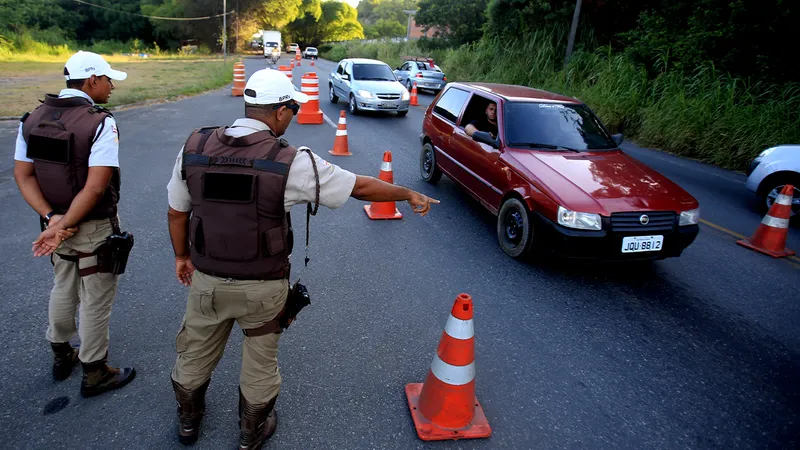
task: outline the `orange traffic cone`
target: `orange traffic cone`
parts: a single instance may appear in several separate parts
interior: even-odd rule
[[[287,66],[279,66],[279,71],[285,75],[291,80],[293,78],[291,69]]]
[[[394,201],[387,202],[373,202],[369,205],[363,206],[368,217],[373,220],[384,219],[402,219],[402,215],[397,208]],[[385,151],[378,179],[388,183],[393,184],[392,162],[392,156],[390,151]]]
[[[244,90],[246,84],[245,73],[245,66],[243,62],[238,62],[234,64],[233,71],[233,82],[231,94],[233,96],[243,96]]]
[[[301,79],[301,92],[305,93],[309,98],[308,102],[301,104],[300,110],[296,121],[300,124],[323,124],[323,114],[319,106],[319,80],[315,72],[310,72],[303,75]]]
[[[296,50],[295,61],[296,59],[296,66],[301,66],[301,53],[298,47]]]
[[[418,436],[424,441],[441,440],[453,440],[469,438],[485,438],[491,436],[492,430],[475,394],[475,379],[473,311],[472,299],[468,294],[462,293],[457,296],[424,383],[412,383],[406,385],[405,390],[410,410]]]
[[[417,85],[416,82],[414,82],[410,98],[410,106],[419,106],[418,97]]]
[[[315,61],[316,60],[312,59],[310,65],[311,67],[315,67]]]
[[[290,65],[290,70],[294,68],[295,67],[294,60],[291,60]]]
[[[752,238],[737,241],[738,244],[751,249],[768,255],[776,258],[788,256],[795,254],[795,252],[785,247],[791,215],[794,186],[786,184],[775,202],[771,207],[759,226]]]
[[[333,148],[329,153],[335,156],[348,156],[352,155],[348,147],[347,131],[346,126],[346,115],[344,109],[340,113],[339,121]]]

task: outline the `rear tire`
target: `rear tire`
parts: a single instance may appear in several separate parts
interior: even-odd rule
[[[533,247],[534,239],[534,226],[527,208],[519,199],[513,197],[506,200],[503,204],[497,217],[497,234],[498,242],[501,248],[505,253],[513,258],[521,258],[530,252]]]
[[[795,187],[793,199],[792,214],[791,219],[793,223],[800,222],[800,175],[784,174],[765,179],[759,189],[759,196],[760,198],[759,207],[762,213],[766,214],[786,184],[790,184]]]
[[[420,156],[420,173],[423,180],[431,184],[436,184],[441,179],[442,173],[436,164],[436,160],[435,151],[430,143],[426,143],[422,148]]]

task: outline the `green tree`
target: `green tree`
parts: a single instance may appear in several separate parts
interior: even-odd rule
[[[288,25],[285,29],[294,42],[298,42],[302,46],[317,45],[323,42],[337,41],[363,38],[363,30],[357,19],[357,10],[345,3],[337,1],[304,0],[303,10],[305,14]]]
[[[416,23],[426,29],[434,27],[439,28],[433,35],[450,40],[457,44],[477,41],[482,35],[486,17],[485,11],[487,4],[487,0],[464,1],[460,0],[419,0],[418,5],[419,9],[415,18]]]

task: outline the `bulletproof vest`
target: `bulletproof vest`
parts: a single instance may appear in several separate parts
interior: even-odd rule
[[[284,140],[276,138],[271,131],[263,131],[240,137],[232,137],[224,134],[226,127],[195,130],[186,142],[183,155],[183,176],[187,183],[192,200],[192,214],[190,225],[191,259],[196,268],[206,274],[226,278],[263,280],[289,278],[289,257],[292,248],[291,223],[284,206],[284,196],[289,170],[297,151]]]
[[[43,103],[23,120],[23,137],[27,145],[27,157],[34,161],[35,174],[44,196],[57,213],[66,213],[75,197],[84,187],[87,181],[89,169],[88,161],[98,129],[111,114],[108,110],[98,106],[93,106],[89,100],[80,97],[60,98],[51,94],[47,94]],[[93,209],[83,220],[96,220],[116,217],[120,188],[120,169],[115,167],[111,180],[103,196]]]

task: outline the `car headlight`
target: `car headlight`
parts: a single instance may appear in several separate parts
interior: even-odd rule
[[[402,96],[402,100],[409,100],[410,98],[410,94],[407,89],[404,88],[403,91]]]
[[[682,226],[695,225],[699,223],[700,214],[699,213],[700,211],[698,207],[697,209],[690,210],[688,211],[684,211],[680,213],[680,218],[679,225]]]
[[[358,90],[357,92],[360,97],[367,98],[373,98],[373,94],[370,92],[366,90]]]
[[[559,206],[558,211],[558,223],[563,226],[576,229],[589,230],[602,230],[602,225],[600,214],[577,212],[575,212]]]
[[[757,159],[760,159],[765,157],[772,153],[775,149],[774,147],[772,148],[770,148],[763,151],[758,155]]]

